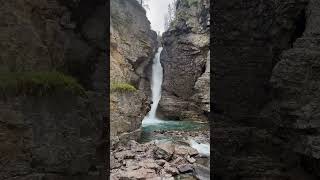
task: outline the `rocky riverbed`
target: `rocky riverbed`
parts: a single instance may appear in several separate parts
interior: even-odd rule
[[[177,130],[167,131],[157,130],[152,132],[152,136],[157,137],[165,136],[168,138],[166,139],[157,140],[157,139],[144,143],[139,143],[132,140],[126,145],[119,145],[111,150],[110,159],[111,180],[126,179],[195,179],[199,179],[201,180],[210,179],[209,157],[201,153],[196,149],[191,147],[190,142],[191,139],[199,143],[209,143],[209,131],[175,131]]]

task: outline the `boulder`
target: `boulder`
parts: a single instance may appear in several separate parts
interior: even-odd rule
[[[191,147],[182,145],[180,146],[175,146],[175,154],[179,155],[184,156],[188,155],[193,156],[198,154],[198,151],[195,149]]]
[[[146,148],[141,144],[140,144],[137,142],[133,140],[130,140],[128,144],[130,148],[130,150],[134,151],[135,152],[142,152],[146,151]]]
[[[172,157],[174,153],[175,149],[175,148],[174,144],[170,143],[160,143],[162,144],[157,144],[157,146],[154,152],[154,157],[157,159],[164,159],[168,161],[171,160]]]
[[[179,172],[184,173],[193,172],[193,166],[190,164],[180,164],[182,165],[178,165],[177,168],[179,171]]]
[[[198,164],[194,164],[196,165],[193,165],[194,173],[197,178],[203,180],[210,180],[210,169],[204,166]]]

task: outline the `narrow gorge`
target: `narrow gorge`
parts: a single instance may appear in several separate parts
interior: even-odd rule
[[[126,178],[131,179],[148,178],[171,179],[177,178],[210,179],[210,153],[208,119],[210,108],[209,88],[210,84],[209,33],[209,0],[194,1],[188,0],[179,0],[174,3],[176,16],[170,23],[170,27],[161,35],[152,30],[147,15],[146,5],[142,1],[128,0],[111,0],[111,43],[110,47],[111,65],[110,103],[111,111],[111,131],[110,178],[115,180]]]
[[[0,180],[101,180],[146,179],[229,180],[320,180],[320,0],[123,0],[1,0],[0,5]]]

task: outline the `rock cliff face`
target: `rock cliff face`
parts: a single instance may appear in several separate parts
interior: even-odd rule
[[[107,85],[106,42],[107,22],[106,1],[101,0],[87,1],[81,0],[75,1],[42,0],[38,1],[23,0],[19,1],[0,1],[0,8],[0,67],[1,79],[0,116],[0,156],[1,162],[0,179],[16,180],[37,179],[59,179],[63,180],[78,179],[102,179],[105,174],[105,167],[104,162],[106,141],[104,116],[106,116],[106,91]],[[74,94],[55,92],[55,88],[66,87],[70,84],[61,81],[64,75],[71,77],[78,81],[85,91],[85,97]],[[11,95],[6,94],[5,88],[11,87],[18,92],[30,85],[35,91],[43,88],[40,96],[27,94],[31,91],[22,90],[26,93]],[[30,74],[28,77],[20,77],[31,83],[22,85],[20,81],[13,78],[18,72]],[[54,88],[47,95],[45,88]],[[54,71],[60,71],[63,75],[57,75]]]
[[[137,1],[119,0],[111,0],[111,32],[110,36],[111,44],[110,51],[111,63],[110,82],[112,91],[110,96],[111,100],[110,102],[111,110],[110,112],[111,124],[110,128],[111,132],[112,144],[122,140],[127,142],[130,139],[137,140],[140,135],[140,128],[142,120],[149,110],[151,93],[150,88],[149,77],[151,77],[151,64],[158,45],[157,40],[157,34],[151,30],[149,21],[146,16],[146,12],[143,8]],[[136,88],[133,92],[125,88],[130,86]]]
[[[198,1],[184,0],[177,0],[176,17],[169,28],[163,35],[163,50],[161,54],[161,61],[164,71],[164,79],[162,87],[162,97],[159,104],[159,115],[163,116],[166,119],[182,119],[205,120],[210,109],[209,103],[210,101],[209,93],[210,81],[210,75],[209,40],[209,28],[210,24],[209,5],[209,1],[205,0]]]
[[[318,99],[319,77],[318,67],[319,53],[319,25],[320,21],[319,14],[320,4],[318,0],[269,1],[232,1],[217,1],[214,6],[215,12],[213,19],[215,25],[213,29],[214,35],[213,47],[216,51],[212,54],[214,60],[212,70],[214,74],[213,79],[214,83],[213,90],[213,137],[213,151],[215,162],[215,174],[217,179],[319,179],[319,126],[318,117],[320,104]]]

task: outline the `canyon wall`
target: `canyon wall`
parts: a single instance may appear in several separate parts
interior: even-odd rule
[[[111,87],[110,102],[110,126],[112,146],[120,142],[126,143],[130,139],[138,140],[141,132],[141,122],[150,109],[151,98],[151,89],[150,84],[152,60],[154,56],[158,46],[157,36],[156,32],[152,31],[150,27],[150,23],[147,18],[145,9],[135,0],[111,0],[111,7],[110,46],[110,66],[110,83]]]
[[[107,98],[106,94],[107,84],[107,72],[106,33],[108,29],[107,24],[107,1],[101,0],[87,1],[83,0],[75,1],[42,0],[38,1],[20,0],[18,1],[0,1],[0,8],[0,72],[1,76],[0,87],[1,94],[0,99],[0,156],[1,162],[0,179],[14,180],[41,179],[59,179],[63,180],[80,179],[105,179],[105,155],[107,140],[105,136],[106,124],[103,119],[106,115]]]
[[[320,22],[319,14],[320,4],[318,0],[264,1],[242,1],[232,0],[230,1],[217,1],[213,8],[214,15],[213,38],[212,49],[214,49],[212,56],[214,60],[212,69],[214,86],[212,86],[213,106],[212,126],[214,165],[216,179],[319,179],[319,132],[318,112],[320,105],[318,100],[319,76],[318,68],[319,52],[319,45],[318,41]]]
[[[164,71],[164,78],[162,88],[162,97],[159,104],[159,110],[158,115],[164,119],[179,120],[191,119],[194,120],[206,120],[207,116],[210,111],[210,70],[209,31],[210,27],[209,2],[208,0],[195,1],[189,0],[178,0],[176,7],[176,15],[168,30],[163,34],[162,38],[163,50],[161,54],[161,61]]]

